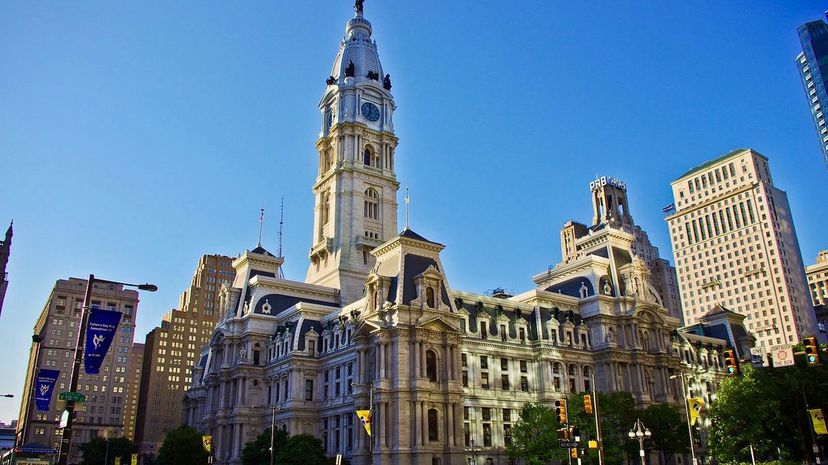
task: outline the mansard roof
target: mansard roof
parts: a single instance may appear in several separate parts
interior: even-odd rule
[[[262,296],[257,302],[254,309],[254,313],[274,316],[298,303],[302,302],[332,307],[338,307],[338,304],[324,301],[301,297],[273,293]],[[265,305],[268,305],[268,311],[265,311]]]
[[[403,231],[399,233],[399,236],[405,238],[412,239],[425,242],[442,246],[445,245],[435,242],[431,241],[418,234],[412,230],[407,226]]]

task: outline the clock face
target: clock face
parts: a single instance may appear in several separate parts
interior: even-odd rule
[[[361,107],[361,112],[364,117],[368,120],[372,122],[376,122],[380,117],[380,113],[378,107],[372,103],[368,102],[364,102]]]

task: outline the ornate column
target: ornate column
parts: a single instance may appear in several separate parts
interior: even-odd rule
[[[413,346],[413,359],[414,371],[412,375],[415,378],[421,377],[420,376],[419,356],[420,344],[419,340],[415,339]]]
[[[414,415],[415,439],[415,446],[421,444],[423,435],[422,426],[422,421],[421,419],[422,413],[419,400],[414,405]]]
[[[446,430],[447,432],[447,445],[454,446],[454,433],[455,435],[454,426],[454,403],[445,404],[446,416],[448,421]]]

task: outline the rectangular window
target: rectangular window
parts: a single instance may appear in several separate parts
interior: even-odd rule
[[[488,361],[487,356],[481,356],[480,358],[481,368],[484,369],[488,369]]]
[[[308,401],[312,401],[313,399],[313,380],[306,380],[305,383],[305,400]]]
[[[500,359],[501,363],[501,367],[500,367],[502,371],[507,371],[508,369],[508,359],[506,358],[502,358]]]
[[[467,355],[466,353],[461,353],[461,365],[462,367],[466,367],[468,366]]]
[[[482,339],[487,339],[488,335],[487,324],[486,322],[480,322],[480,326],[481,336]]]
[[[509,377],[507,374],[503,374],[502,376],[501,374],[501,389],[504,390],[508,390],[509,388]]]
[[[522,373],[526,373],[527,371],[527,361],[525,360],[520,360],[520,372]]]
[[[522,376],[521,379],[521,391],[526,392],[530,391],[529,390],[528,378],[526,376]]]
[[[481,387],[484,389],[489,389],[489,382],[488,373],[482,373],[481,380]]]
[[[506,422],[512,421],[511,420],[511,409],[503,409],[503,421]]]
[[[485,421],[490,421],[491,419],[491,408],[486,407],[482,407],[482,419]]]

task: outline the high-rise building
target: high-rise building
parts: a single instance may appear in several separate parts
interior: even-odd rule
[[[747,329],[754,334],[759,345],[766,347],[797,342],[816,329],[798,241],[786,193],[773,185],[767,158],[751,149],[738,149],[692,169],[671,183],[676,211],[667,217],[677,273],[685,324],[693,325],[718,304],[731,311],[744,315]]]
[[[34,334],[40,342],[33,342],[23,394],[18,432],[18,442],[37,442],[58,449],[60,438],[58,423],[63,407],[57,393],[69,391],[73,356],[77,341],[77,335],[87,281],[83,279],[72,278],[57,281],[34,327]],[[130,382],[128,372],[139,299],[137,290],[124,289],[121,285],[106,283],[93,283],[90,307],[119,311],[122,315],[117,333],[97,375],[85,374],[82,366],[78,380],[77,391],[86,395],[86,401],[77,405],[70,454],[71,463],[79,461],[78,446],[97,436],[116,437],[125,435],[125,408]],[[37,410],[34,404],[32,384],[36,371],[41,368],[60,370],[48,411]]]
[[[823,19],[802,24],[797,30],[802,49],[795,59],[804,87],[813,119],[815,124],[821,147],[826,163],[828,163],[828,127],[824,113],[828,104],[828,92],[826,86],[828,79],[828,25]]]
[[[182,422],[181,404],[185,389],[190,384],[189,369],[197,360],[200,348],[207,343],[219,316],[219,291],[223,283],[232,281],[235,277],[231,258],[219,255],[205,255],[200,258],[190,285],[181,295],[178,309],[173,309],[163,317],[161,325],[148,333],[145,339],[135,436],[136,444],[140,445],[142,454],[155,455],[160,447],[167,432],[180,426]]]
[[[0,315],[2,315],[2,311],[5,294],[8,286],[8,274],[6,270],[10,255],[13,233],[13,223],[9,225],[9,226],[5,234],[4,240],[0,242]]]
[[[408,227],[396,232],[397,203],[393,156],[397,140],[389,124],[394,104],[389,76],[382,73],[370,24],[357,1],[319,105],[323,135],[317,141],[319,169],[314,185],[314,239],[305,283],[284,279],[279,272],[284,260],[258,246],[234,260],[235,280],[220,290],[220,320],[188,376],[193,377],[183,401],[185,422],[212,436],[216,465],[238,465],[242,448],[274,422],[290,434],[312,434],[321,440],[328,456],[340,453],[354,465],[494,463],[503,460],[522,406],[529,401],[547,404],[571,394],[592,390],[630,392],[639,407],[657,402],[682,403],[681,388],[671,377],[682,373],[686,364],[707,370],[691,374],[699,397],[710,399],[723,375],[722,349],[730,343],[700,330],[674,338],[680,319],[665,307],[664,293],[675,292],[671,271],[645,236],[628,215],[625,189],[604,183],[593,189],[595,213],[592,227],[569,222],[561,235],[566,261],[533,277],[534,285],[517,295],[466,292],[451,288],[441,255],[444,246],[421,236]],[[372,409],[371,438],[366,435],[354,411]]]
[[[127,383],[127,391],[125,396],[124,409],[124,436],[134,443],[135,439],[137,412],[144,352],[144,343],[133,342],[132,346],[130,349],[128,363],[126,369]]]
[[[825,305],[828,300],[828,250],[823,250],[817,256],[816,263],[805,267],[806,274],[811,294],[812,301],[814,305]]]

